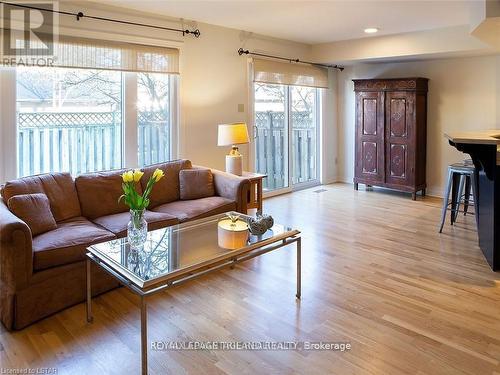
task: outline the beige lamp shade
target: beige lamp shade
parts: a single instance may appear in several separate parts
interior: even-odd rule
[[[244,144],[249,143],[249,137],[246,123],[233,123],[231,124],[222,124],[218,126],[218,146],[229,146],[239,144]]]

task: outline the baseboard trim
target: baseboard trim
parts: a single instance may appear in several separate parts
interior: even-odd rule
[[[439,187],[428,187],[426,190],[426,195],[433,197],[439,198],[443,199],[443,188]],[[353,185],[352,177],[338,177],[336,182],[339,182],[348,184]]]

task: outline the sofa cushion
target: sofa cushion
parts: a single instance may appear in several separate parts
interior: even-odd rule
[[[192,168],[190,160],[177,160],[148,166],[143,169],[144,175],[141,180],[142,188],[145,189],[147,182],[157,167],[164,172],[164,177],[156,183],[152,190],[150,197],[150,203],[149,207],[150,209],[165,203],[176,201],[180,199],[179,186],[179,174],[180,170]]]
[[[99,225],[113,233],[119,238],[127,236],[127,226],[130,219],[130,212],[125,212],[116,214],[104,216],[93,220],[94,223]],[[148,224],[148,230],[154,230],[177,224],[179,221],[176,217],[168,214],[159,212],[145,211],[145,219]]]
[[[190,200],[203,198],[213,196],[215,192],[212,172],[210,169],[194,168],[192,169],[187,169],[179,171],[180,195],[180,200]]]
[[[33,266],[34,270],[38,271],[49,268],[84,260],[87,247],[92,244],[110,240],[116,238],[112,233],[94,224],[82,217],[78,217],[59,223],[57,229],[44,233],[33,238],[33,253],[34,251]]]
[[[118,204],[119,197],[123,194],[122,185],[122,179],[121,175],[125,170],[108,171],[84,174],[77,177],[75,181],[81,207],[82,215],[90,219],[94,219],[100,217],[129,211],[129,208],[124,204],[123,200]],[[142,194],[141,184],[137,183],[135,188]]]
[[[57,224],[50,209],[50,203],[46,195],[41,193],[36,193],[34,194],[18,195],[11,197],[8,201],[8,206],[11,211],[28,225],[33,236],[53,230],[57,228]]]
[[[16,195],[42,193],[46,195],[50,203],[52,213],[57,223],[81,215],[80,206],[73,179],[69,173],[52,173],[33,176],[25,177],[10,181],[5,184],[2,191],[2,196],[6,205],[10,198]]]
[[[167,203],[159,206],[152,209],[152,211],[166,213],[175,216],[182,222],[209,216],[234,210],[236,209],[236,203],[231,200],[216,196],[192,200],[186,200]]]

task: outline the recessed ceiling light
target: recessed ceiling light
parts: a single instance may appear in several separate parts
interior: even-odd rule
[[[380,30],[377,28],[368,28],[364,29],[364,32],[368,34],[370,34],[378,32]]]

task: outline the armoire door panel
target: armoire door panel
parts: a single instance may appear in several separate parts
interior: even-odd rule
[[[406,97],[400,97],[398,98],[391,98],[389,102],[390,110],[389,122],[388,124],[391,137],[395,137],[406,138],[408,134],[407,124],[406,107]]]
[[[370,174],[375,175],[379,174],[378,165],[378,147],[376,142],[370,142],[362,141],[362,170],[363,174]]]
[[[389,165],[389,173],[391,178],[406,179],[408,174],[407,167],[407,146],[404,144],[390,144],[389,149],[389,156],[390,160]]]
[[[362,129],[363,135],[370,135],[377,136],[377,104],[378,100],[373,98],[363,98],[362,101],[363,105],[362,116]]]
[[[415,93],[412,92],[402,91],[386,92],[386,105],[385,109],[386,129],[386,182],[390,184],[405,185],[411,185],[414,181],[412,170],[414,162],[414,141],[415,143],[413,111]]]
[[[356,156],[355,177],[364,180],[375,183],[380,182],[384,182],[385,178],[384,145],[385,132],[384,129],[384,93],[370,92],[365,92],[356,94]]]

